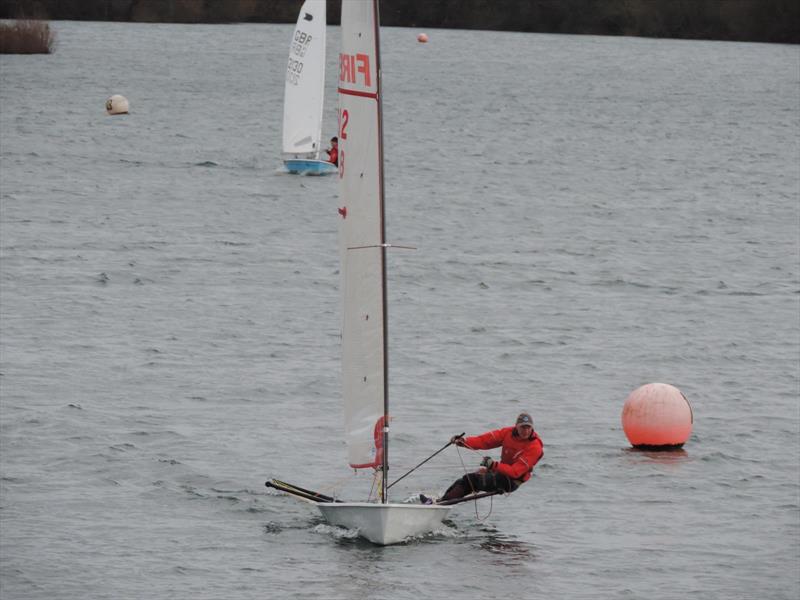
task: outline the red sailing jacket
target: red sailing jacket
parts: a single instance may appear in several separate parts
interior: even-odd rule
[[[329,157],[329,162],[333,163],[333,164],[338,166],[338,148],[336,147],[332,147],[331,149],[327,150],[326,151]]]
[[[512,479],[524,482],[529,479],[534,466],[543,456],[543,443],[537,434],[533,431],[529,439],[521,439],[515,433],[515,427],[512,426],[465,438],[465,446],[471,449],[490,449],[502,446],[501,461],[495,462],[492,470],[505,475]]]

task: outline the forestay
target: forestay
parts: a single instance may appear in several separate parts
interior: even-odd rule
[[[320,150],[324,89],[326,13],[326,0],[307,0],[301,8],[290,46],[285,83],[283,127],[283,150],[284,158],[305,158],[318,159]]]

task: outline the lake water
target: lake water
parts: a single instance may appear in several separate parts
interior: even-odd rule
[[[530,598],[798,598],[800,587],[800,53],[798,46],[433,30],[423,46],[412,29],[383,29],[388,241],[419,248],[391,253],[389,277],[393,472],[398,476],[462,431],[472,434],[510,424],[521,409],[531,411],[546,450],[532,480],[511,496],[455,508],[440,532],[401,545],[379,548],[323,522],[314,507],[263,487],[271,476],[354,500],[364,499],[371,478],[352,475],[345,465],[339,383],[339,318],[336,179],[286,175],[279,160],[284,67],[293,25],[185,25],[54,22],[59,44],[51,56],[0,56],[0,373],[0,594],[4,598],[396,598],[519,596]],[[621,406],[632,389],[656,380],[676,385],[694,410],[694,432],[681,453],[644,453],[631,450],[620,425]],[[481,457],[451,448],[393,488],[394,500],[440,491]],[[335,134],[337,28],[330,28],[325,139]],[[115,92],[130,99],[131,115],[109,118],[103,104]]]

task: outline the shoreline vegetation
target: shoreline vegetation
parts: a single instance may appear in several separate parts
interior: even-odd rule
[[[579,34],[800,44],[800,3],[796,0],[381,0],[381,21],[384,26],[423,28],[474,29],[563,34]],[[291,23],[295,21],[303,0],[0,0],[0,19],[31,18],[48,20],[75,20],[165,23]],[[329,24],[338,26],[341,0],[326,0]]]
[[[11,22],[0,22],[0,54],[50,54],[53,50],[55,43],[55,34],[46,21],[24,19]]]

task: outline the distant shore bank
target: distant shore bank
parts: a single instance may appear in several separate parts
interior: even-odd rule
[[[457,29],[474,29],[566,34],[582,34],[782,43],[800,43],[800,3],[795,0],[381,0],[381,21],[385,26]],[[22,17],[61,20],[198,23],[232,23],[241,22],[290,23],[295,21],[303,0],[0,0],[0,18],[10,19]],[[329,24],[338,25],[341,0],[327,0]]]

